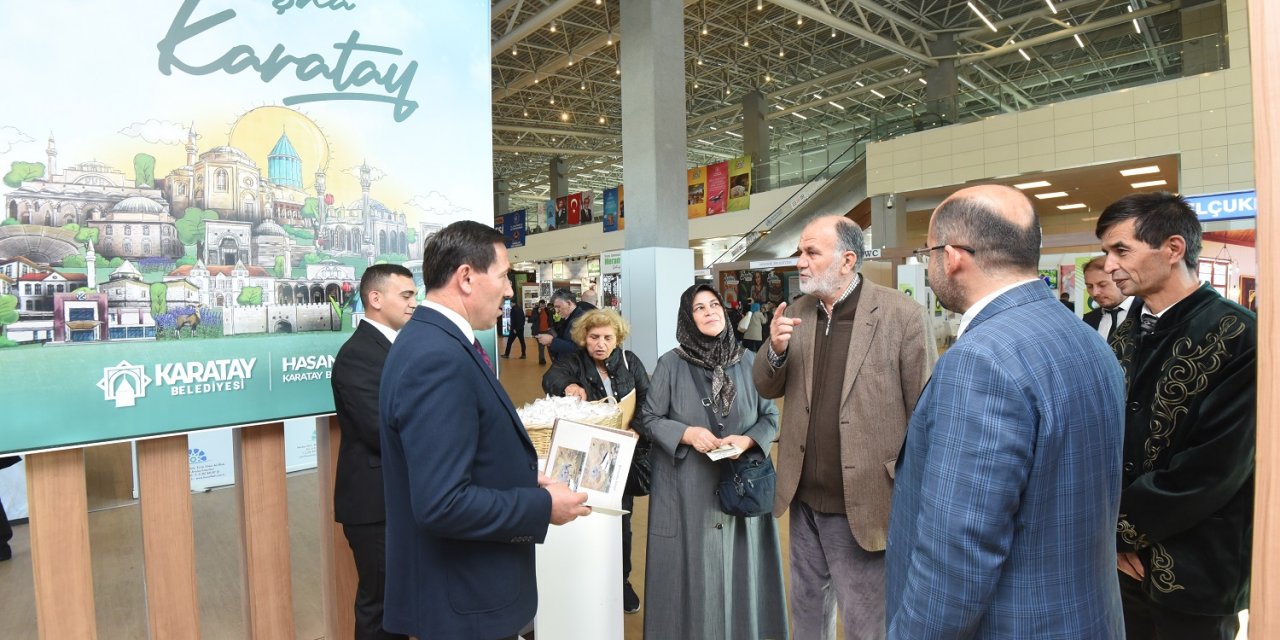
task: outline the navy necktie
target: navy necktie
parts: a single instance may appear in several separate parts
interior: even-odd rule
[[[1107,336],[1107,342],[1110,343],[1116,331],[1118,323],[1118,315],[1122,308],[1118,307],[1110,309],[1105,309],[1104,312],[1110,315],[1111,321]]]
[[[492,363],[486,351],[482,347],[478,339],[474,339],[473,344],[475,349],[481,357],[487,367],[492,371]]]

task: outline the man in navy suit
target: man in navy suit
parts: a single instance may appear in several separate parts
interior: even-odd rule
[[[959,638],[1017,639],[1056,638],[1122,639],[1124,634],[1120,595],[1115,576],[1115,522],[1120,498],[1123,380],[1120,368],[1104,342],[1065,308],[1037,278],[1041,229],[1028,198],[1012,188],[990,185],[964,189],[951,196],[933,213],[922,255],[929,255],[929,281],[942,306],[963,314],[956,343],[940,358],[912,416],[897,468],[889,530],[886,577],[888,636],[896,639]]]
[[[386,633],[382,628],[383,595],[385,562],[385,517],[378,410],[379,388],[384,362],[400,328],[409,320],[417,304],[415,283],[409,270],[401,265],[379,264],[368,267],[361,279],[359,293],[366,314],[352,335],[340,349],[333,364],[331,382],[336,412],[342,434],[335,477],[334,498],[334,519],[341,524],[354,557],[358,578],[355,606],[355,639],[360,640],[388,640],[407,637]]]
[[[380,399],[383,475],[385,484],[387,569],[384,629],[426,640],[490,640],[515,637],[533,618],[537,608],[534,544],[544,541],[549,524],[564,524],[588,513],[585,496],[538,473],[536,453],[510,401],[473,332],[493,328],[501,314],[501,302],[513,292],[507,275],[510,267],[502,234],[483,224],[465,221],[454,223],[432,236],[424,248],[423,278],[427,296],[400,333],[389,354],[383,372]]]
[[[1099,306],[1083,316],[1084,322],[1094,329],[1109,343],[1116,330],[1128,317],[1131,312],[1141,308],[1141,299],[1134,296],[1128,296],[1121,292],[1109,273],[1104,269],[1106,256],[1096,256],[1084,265],[1085,284],[1089,294]]]

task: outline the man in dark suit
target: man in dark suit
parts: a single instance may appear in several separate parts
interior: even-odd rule
[[[336,413],[342,433],[335,478],[334,499],[335,520],[343,524],[343,530],[353,553],[359,582],[355,602],[355,639],[360,640],[388,640],[407,636],[386,633],[382,628],[385,551],[385,516],[379,428],[379,386],[384,362],[400,328],[408,321],[417,305],[415,284],[411,272],[401,265],[378,264],[369,267],[362,276],[359,293],[366,314],[352,335],[340,349],[333,364],[331,381]]]
[[[1007,186],[983,185],[958,191],[934,211],[927,235],[929,285],[945,308],[963,313],[956,343],[939,359],[913,413],[897,465],[889,530],[886,584],[889,639],[952,638],[1008,639],[1063,638],[1124,639],[1119,587],[1113,576],[1114,520],[1120,500],[1123,375],[1107,347],[1055,299],[1037,276],[1041,241],[1040,222],[1025,195]]]
[[[533,618],[537,608],[534,544],[544,541],[549,524],[563,524],[589,513],[585,496],[538,473],[535,449],[473,332],[493,328],[500,316],[502,300],[513,292],[507,275],[510,267],[502,234],[483,224],[465,221],[453,223],[431,237],[424,248],[423,276],[426,297],[393,345],[384,367],[380,397],[381,432],[387,518],[387,565],[384,628],[425,640],[514,638]]]
[[[1202,230],[1196,214],[1181,196],[1160,192],[1132,194],[1106,207],[1095,227],[1106,256],[1105,269],[1123,293],[1142,297],[1141,307],[1116,329],[1111,345],[1128,382],[1124,428],[1122,493],[1114,540],[1127,636],[1130,640],[1235,639],[1239,628],[1238,612],[1249,604],[1254,512],[1258,331],[1256,315],[1219,294],[1210,284],[1200,282],[1198,267]]]
[[[510,312],[510,332],[508,336],[504,353],[503,358],[509,358],[513,344],[517,339],[521,348],[519,357],[523,360],[526,356],[526,346],[524,336],[526,317],[521,303],[513,299]]]
[[[1083,318],[1088,325],[1096,330],[1105,340],[1110,341],[1117,327],[1126,320],[1133,309],[1141,307],[1140,300],[1134,296],[1126,296],[1116,285],[1104,268],[1106,256],[1097,256],[1084,265],[1085,284],[1090,296],[1098,303],[1099,307],[1085,314]]]

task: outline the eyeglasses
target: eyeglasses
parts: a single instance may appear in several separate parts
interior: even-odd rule
[[[942,249],[949,246],[965,251],[972,255],[976,255],[976,249],[970,246],[948,243],[930,247],[921,248],[912,251],[913,256],[919,258],[928,256],[934,251]]]

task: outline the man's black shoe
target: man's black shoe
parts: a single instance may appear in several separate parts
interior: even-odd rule
[[[638,612],[641,604],[639,597],[629,582],[624,582],[623,595],[624,613],[631,614]]]

